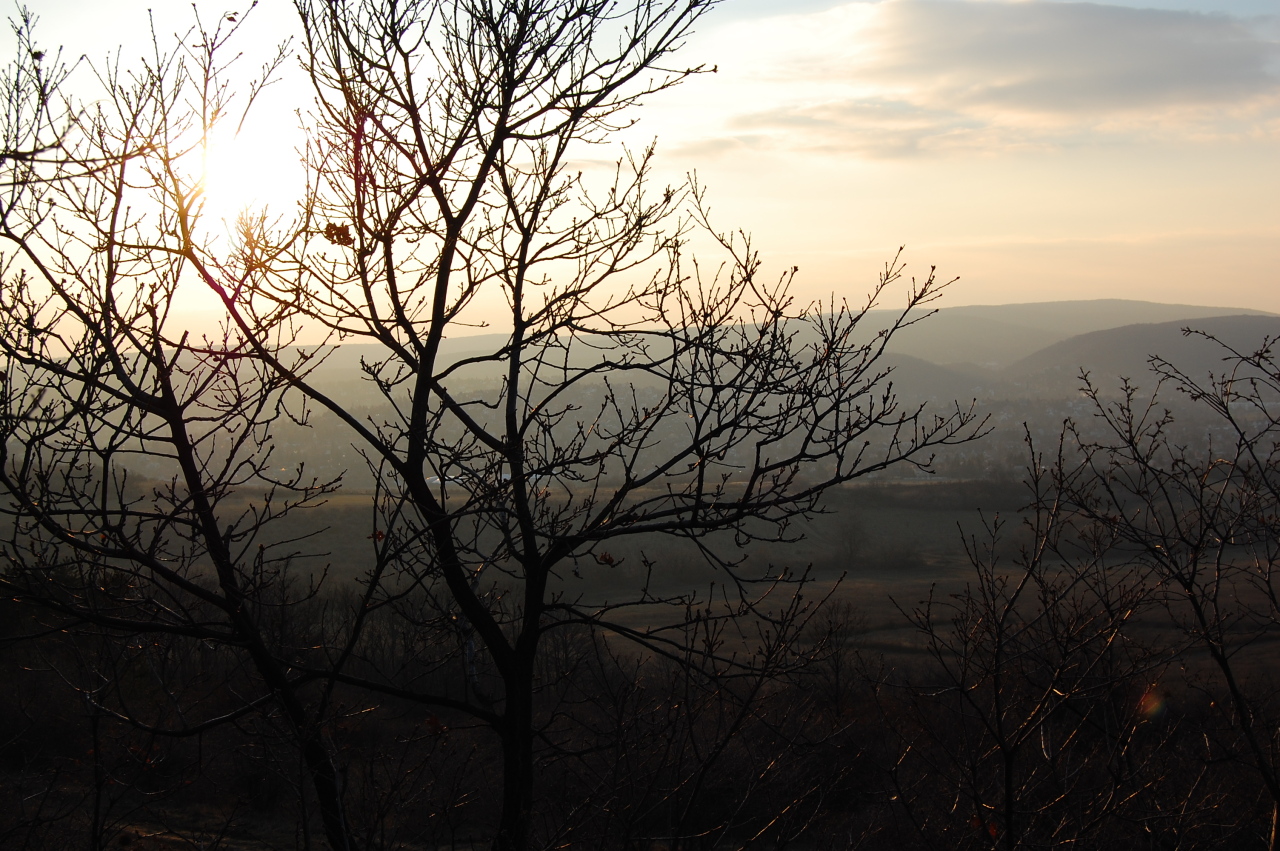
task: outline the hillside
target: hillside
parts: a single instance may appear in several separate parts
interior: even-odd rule
[[[1137,324],[1078,335],[1046,347],[1022,359],[1004,371],[1004,377],[1030,396],[1058,396],[1071,393],[1078,388],[1080,369],[1089,370],[1094,381],[1103,386],[1118,384],[1122,378],[1128,378],[1140,386],[1149,386],[1152,379],[1148,363],[1153,355],[1169,361],[1191,377],[1199,378],[1223,371],[1225,352],[1221,346],[1197,334],[1184,334],[1183,329],[1189,327],[1202,331],[1243,352],[1252,352],[1266,339],[1280,337],[1280,317],[1268,315],[1236,315],[1158,323]]]
[[[1119,375],[1141,380],[1149,354],[1160,354],[1179,363],[1187,361],[1198,374],[1208,373],[1219,357],[1210,344],[1181,336],[1181,329],[1188,324],[1210,331],[1237,345],[1252,349],[1266,334],[1280,334],[1280,316],[1254,310],[1108,299],[946,308],[896,336],[883,365],[894,367],[894,385],[901,400],[990,400],[1059,397],[1075,394],[1081,366],[1091,371],[1100,381],[1117,383]],[[331,354],[313,377],[318,386],[355,404],[382,404],[375,388],[361,377],[360,361],[377,355],[380,348],[365,344],[343,345]],[[440,353],[454,362],[497,351],[507,341],[504,334],[490,333],[444,339]],[[461,367],[454,376],[465,381],[497,382],[503,370],[498,364]],[[893,320],[894,311],[878,310],[869,313],[862,328],[867,337]],[[587,359],[599,358],[599,352],[591,349]]]
[[[1020,304],[944,307],[926,321],[906,330],[893,347],[893,351],[940,364],[968,363],[991,369],[1007,367],[1047,346],[1083,334],[1131,325],[1174,322],[1228,315],[1274,316],[1265,312],[1248,309],[1169,304],[1117,299],[1062,301]],[[890,311],[876,311],[877,317],[883,315],[886,322]]]

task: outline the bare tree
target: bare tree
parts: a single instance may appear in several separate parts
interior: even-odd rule
[[[28,9],[20,9],[17,18],[9,21],[15,37],[15,61],[8,64],[0,78],[0,92],[4,98],[3,115],[0,125],[0,160],[9,164],[7,180],[24,185],[39,182],[44,176],[38,168],[46,158],[52,160],[68,125],[67,107],[60,90],[70,71],[62,61],[60,53],[50,54],[40,48],[33,38],[35,19]]]
[[[227,646],[242,657],[258,688],[227,714],[172,725],[103,700],[115,717],[180,736],[257,711],[283,717],[303,758],[330,847],[357,848],[331,737],[335,694],[356,692],[471,717],[496,733],[503,776],[495,849],[532,847],[536,753],[555,712],[541,660],[550,636],[583,628],[702,672],[712,683],[777,674],[803,661],[801,576],[745,556],[746,545],[794,540],[792,522],[815,511],[826,489],[899,463],[927,469],[936,447],[972,439],[982,428],[971,408],[953,406],[939,415],[899,401],[880,358],[893,334],[923,317],[943,286],[933,275],[909,285],[890,327],[867,329],[866,312],[897,289],[903,268],[895,258],[864,303],[799,304],[789,292],[796,269],[768,279],[748,239],[715,230],[698,184],[649,189],[654,150],[624,153],[607,180],[586,177],[574,163],[629,122],[635,104],[704,69],[675,67],[677,49],[711,0],[415,0],[299,1],[304,67],[317,97],[307,122],[308,189],[295,222],[242,216],[230,242],[210,235],[190,161],[233,105],[221,52],[235,22],[199,28],[172,54],[158,49],[136,75],[102,71],[106,99],[78,116],[48,172],[57,196],[36,191],[30,175],[14,177],[0,232],[10,246],[3,285],[3,486],[11,498],[6,589],[57,613],[128,634],[160,633]],[[341,420],[375,477],[369,565],[347,592],[325,598],[302,637],[276,625],[314,595],[291,586],[288,567],[307,545],[271,529],[337,488],[297,467],[281,476],[276,436],[289,420],[304,426],[313,407]],[[371,415],[326,391],[313,370],[339,344],[362,343],[361,372],[383,401]],[[200,339],[171,330],[174,294],[190,280],[204,285],[225,307],[223,332]],[[693,593],[683,564],[655,563],[642,554],[658,534],[681,539],[717,577],[709,595]],[[491,348],[462,357],[443,355],[443,343],[482,324],[498,333]],[[759,624],[764,655],[726,637],[729,622]],[[688,251],[693,233],[707,235],[720,260],[698,263]],[[638,581],[609,583],[629,546]],[[328,330],[324,346],[297,347],[300,328]]]
[[[1148,570],[1173,623],[1207,663],[1191,665],[1191,683],[1207,691],[1207,703],[1218,717],[1205,728],[1207,760],[1244,763],[1254,771],[1271,809],[1271,822],[1262,832],[1267,848],[1280,847],[1275,814],[1280,806],[1280,764],[1276,748],[1280,719],[1266,654],[1280,614],[1276,569],[1280,557],[1278,429],[1280,425],[1280,373],[1268,338],[1254,351],[1240,351],[1208,335],[1186,330],[1221,348],[1222,373],[1195,376],[1156,356],[1150,360],[1158,391],[1145,395],[1126,382],[1119,397],[1109,398],[1085,376],[1085,392],[1094,405],[1092,428],[1070,424],[1068,451],[1055,467],[1053,496],[1069,511],[1106,529],[1113,540],[1112,555]],[[1160,393],[1174,392],[1172,410],[1160,401]]]
[[[70,126],[54,129],[46,114],[55,94],[40,89],[9,121],[41,156],[7,158],[0,235],[5,244],[0,320],[0,482],[8,498],[4,587],[17,598],[39,602],[69,626],[79,622],[123,636],[145,634],[230,648],[255,675],[250,691],[220,714],[207,715],[200,700],[176,708],[133,705],[132,696],[108,679],[84,687],[97,710],[165,735],[192,736],[266,706],[291,728],[307,766],[333,848],[351,846],[341,815],[337,771],[324,735],[325,702],[302,697],[303,679],[288,666],[291,649],[272,627],[282,608],[302,601],[286,592],[288,565],[302,544],[267,532],[276,521],[330,493],[335,485],[276,470],[271,433],[280,418],[306,418],[301,409],[287,411],[282,397],[289,383],[254,357],[248,342],[231,330],[197,339],[173,328],[173,301],[194,256],[211,248],[200,236],[200,174],[190,167],[220,115],[233,107],[221,57],[234,28],[222,23],[212,31],[198,26],[169,53],[158,47],[135,74],[111,66],[99,71],[103,99],[69,109]],[[41,67],[42,58],[34,48],[19,63]],[[289,330],[280,328],[276,340],[287,344]],[[19,41],[29,44],[28,18]]]
[[[1168,737],[1156,718],[1149,717],[1146,690],[1161,680],[1177,649],[1140,640],[1137,626],[1154,608],[1154,589],[1144,568],[1114,557],[1109,529],[1078,516],[1051,497],[1055,482],[1043,456],[1033,453],[1027,480],[1031,505],[1024,517],[1024,542],[1007,565],[1001,560],[1009,538],[1000,519],[984,520],[983,534],[965,540],[973,574],[962,590],[945,598],[932,596],[906,613],[924,640],[930,662],[914,673],[907,684],[882,688],[885,721],[902,742],[890,775],[909,820],[927,845],[1003,849],[1097,843],[1133,831],[1134,837],[1162,834],[1163,808],[1152,803],[1159,787],[1169,783],[1159,744]],[[1196,788],[1195,776],[1176,778],[1180,792]]]

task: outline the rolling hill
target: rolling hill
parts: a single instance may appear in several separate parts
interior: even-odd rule
[[[1083,334],[1131,325],[1178,322],[1230,315],[1275,316],[1258,310],[1171,304],[1115,299],[1105,299],[941,308],[936,315],[904,332],[893,347],[893,351],[940,364],[972,364],[995,370],[1015,364],[1046,346]]]
[[[1185,334],[1183,329],[1188,327],[1205,333],[1242,352],[1252,352],[1266,340],[1280,337],[1280,317],[1268,315],[1236,315],[1157,323],[1131,325],[1078,335],[1046,347],[1020,360],[1003,371],[1004,378],[1030,395],[1058,396],[1078,388],[1080,370],[1087,370],[1098,385],[1118,385],[1123,377],[1141,386],[1150,386],[1154,379],[1149,367],[1149,359],[1154,356],[1165,359],[1193,378],[1199,379],[1224,370],[1224,359],[1229,353],[1222,346],[1198,334]]]
[[[896,336],[883,363],[894,367],[893,379],[901,400],[1049,398],[1075,393],[1081,368],[1091,371],[1099,382],[1117,384],[1121,375],[1141,382],[1147,374],[1147,356],[1158,353],[1200,375],[1220,366],[1221,353],[1203,339],[1183,337],[1181,330],[1187,324],[1213,333],[1233,344],[1253,349],[1264,336],[1280,334],[1280,316],[1255,310],[1109,299],[945,308]],[[353,401],[375,404],[380,401],[370,383],[361,379],[360,360],[378,356],[380,347],[358,344],[340,346],[314,375],[319,386]],[[508,340],[504,334],[488,333],[445,339],[440,350],[446,359],[455,361],[499,349]],[[496,364],[462,368],[456,377],[466,380],[495,381],[503,370]],[[894,311],[876,310],[867,315],[863,331],[869,336],[893,320]]]

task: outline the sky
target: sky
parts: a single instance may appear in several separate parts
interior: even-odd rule
[[[692,170],[707,187],[718,227],[747,230],[774,269],[799,265],[799,294],[859,298],[901,244],[909,274],[957,277],[945,304],[991,304],[1082,298],[1121,298],[1280,310],[1280,0],[1132,0],[1105,3],[984,0],[726,0],[703,20],[684,48],[682,62],[717,68],[646,102],[626,140],[636,145],[657,139],[659,177],[676,182]],[[100,60],[112,43],[137,44],[153,5],[161,33],[181,26],[190,6],[129,0],[40,0],[41,42]],[[279,139],[267,156],[243,157],[229,144],[222,168],[259,190],[287,178],[291,128],[262,126],[257,137]],[[286,0],[261,0],[257,30],[270,38],[288,29],[290,9]],[[290,112],[282,101],[266,110],[277,121]],[[199,8],[213,15],[230,6],[200,1]]]

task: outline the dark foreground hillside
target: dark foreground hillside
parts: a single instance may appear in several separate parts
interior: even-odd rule
[[[1270,811],[1257,777],[1243,767],[1242,730],[1222,708],[1210,662],[1169,618],[1187,613],[1127,572],[1097,573],[1061,553],[1041,564],[1026,561],[1035,539],[1015,518],[1029,493],[1021,482],[978,481],[865,484],[834,493],[803,544],[815,580],[800,592],[825,604],[802,614],[805,663],[722,680],[667,659],[616,651],[607,637],[564,631],[538,677],[542,783],[535,802],[548,847],[642,849],[679,848],[903,849],[1000,847],[1006,830],[1018,831],[1017,847],[1166,848],[1263,847]],[[57,615],[6,602],[3,609],[0,778],[0,848],[217,848],[234,850],[319,847],[297,784],[297,759],[276,718],[239,709],[250,684],[235,653],[172,640],[62,633]],[[336,686],[346,716],[328,742],[345,767],[344,792],[371,848],[474,848],[491,829],[493,741],[461,716],[389,697],[375,699]],[[1240,648],[1243,683],[1261,690],[1255,717],[1280,717],[1280,697],[1268,687],[1279,649],[1268,627]],[[338,590],[274,613],[282,646],[304,647],[305,635],[344,607]],[[723,651],[778,658],[766,630],[739,624]],[[158,729],[239,712],[235,721],[171,739]],[[417,675],[426,680],[467,675],[457,659]],[[699,575],[690,553],[656,546],[652,558],[689,559],[691,578]],[[1009,524],[993,546],[982,522],[998,514]],[[381,652],[396,654],[413,636],[387,633]],[[116,706],[153,723],[154,730],[117,719]],[[631,583],[630,555],[619,554],[618,582]]]

